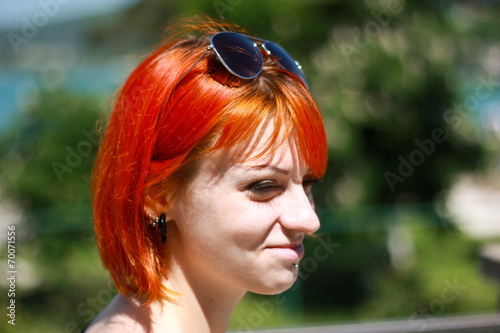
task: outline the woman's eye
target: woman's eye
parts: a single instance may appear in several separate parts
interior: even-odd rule
[[[282,190],[282,187],[278,185],[275,181],[270,180],[266,180],[250,184],[247,188],[256,199],[260,200],[264,200],[269,199]]]

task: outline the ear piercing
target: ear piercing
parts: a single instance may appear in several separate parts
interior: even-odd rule
[[[157,215],[156,219],[152,218],[150,219],[148,223],[156,229],[160,231],[161,232],[162,244],[166,244],[166,217],[164,213],[163,213],[158,217]],[[151,214],[150,217],[152,217]]]
[[[299,265],[295,263],[293,264],[293,268],[298,269]]]
[[[148,222],[149,224],[155,228],[157,228],[157,225],[159,225],[159,217],[153,218],[151,214],[148,214],[150,218]]]

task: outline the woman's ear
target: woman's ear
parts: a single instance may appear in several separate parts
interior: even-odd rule
[[[147,221],[149,225],[153,226],[153,227],[161,232],[161,236],[162,244],[166,244],[167,239],[167,235],[166,214],[168,214],[168,206],[164,203],[154,199],[148,194],[144,198],[144,214],[150,218]]]
[[[165,201],[163,200],[159,201],[161,200],[153,199],[148,193],[145,197],[144,202],[144,212],[146,216],[155,217],[156,217],[165,212],[167,206]]]

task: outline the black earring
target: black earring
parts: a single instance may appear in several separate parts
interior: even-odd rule
[[[160,231],[161,232],[162,244],[166,244],[166,218],[165,214],[162,213],[159,218],[159,223],[158,228]]]

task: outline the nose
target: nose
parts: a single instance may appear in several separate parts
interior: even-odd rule
[[[293,185],[291,189],[288,189],[287,194],[281,198],[283,201],[280,205],[281,208],[280,223],[284,228],[307,234],[311,234],[317,231],[320,227],[320,223],[317,215],[314,209],[314,204],[312,200],[312,196],[308,196],[305,192],[303,186],[299,185]]]

